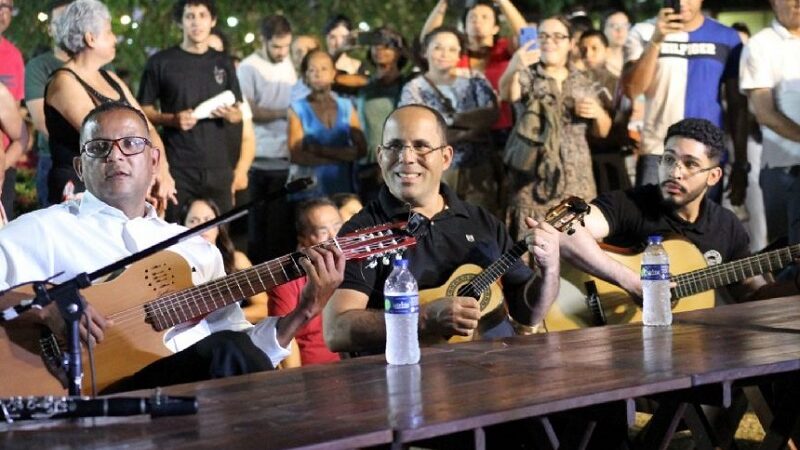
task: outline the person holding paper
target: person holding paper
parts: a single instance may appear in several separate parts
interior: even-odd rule
[[[142,77],[138,97],[146,115],[154,124],[162,126],[166,153],[172,164],[170,169],[178,190],[178,203],[183,205],[189,198],[202,197],[213,199],[223,213],[233,207],[232,189],[235,163],[229,155],[240,155],[242,113],[239,107],[242,97],[233,62],[230,56],[210,48],[207,41],[216,22],[217,12],[214,0],[179,0],[175,5],[173,18],[183,32],[183,38],[180,44],[157,53],[149,59]],[[235,102],[226,101],[214,108],[208,115],[198,114],[202,103],[230,90]],[[173,221],[177,219],[178,208],[169,208],[166,219]]]

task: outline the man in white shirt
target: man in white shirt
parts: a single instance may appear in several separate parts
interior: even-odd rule
[[[788,235],[790,244],[800,242],[800,60],[795,55],[800,54],[800,6],[796,0],[770,0],[776,18],[770,26],[752,37],[743,51],[740,68],[740,89],[748,98],[753,112],[761,126],[763,138],[760,179],[766,213],[768,240],[773,240]]]
[[[153,207],[144,201],[158,167],[161,151],[151,146],[145,119],[139,111],[121,103],[107,103],[98,107],[87,116],[81,129],[81,155],[75,159],[76,171],[86,185],[87,191],[81,199],[58,205],[22,216],[0,232],[0,289],[33,280],[41,280],[60,274],[52,280],[57,283],[70,279],[80,273],[93,271],[184,230],[185,228],[159,220]],[[344,258],[338,249],[315,249],[306,251],[308,258],[300,261],[309,277],[309,287],[304,290],[297,308],[285,317],[267,319],[255,326],[247,322],[239,306],[235,303],[215,311],[196,324],[180,326],[166,334],[167,346],[178,353],[159,360],[115,386],[113,390],[130,390],[265,370],[275,366],[289,354],[288,346],[296,331],[319,313],[330,295],[343,278]],[[185,258],[191,269],[195,285],[224,275],[221,256],[215,247],[198,236],[169,248]],[[86,309],[89,321],[81,324],[82,338],[102,342],[105,330],[115,324],[100,314],[89,304]],[[55,305],[51,304],[43,309],[29,312],[36,322],[44,324],[57,332],[65,327]]]
[[[256,156],[249,173],[249,194],[252,199],[257,199],[282,187],[287,181],[289,166],[289,153],[287,145],[287,111],[292,99],[292,90],[297,81],[297,75],[290,54],[292,39],[291,25],[283,15],[273,15],[263,19],[261,25],[261,47],[242,61],[237,70],[237,75],[243,96],[252,107],[256,139]],[[255,264],[292,250],[293,232],[290,221],[281,219],[292,216],[285,200],[281,199],[270,204],[255,208],[250,215],[248,254]]]

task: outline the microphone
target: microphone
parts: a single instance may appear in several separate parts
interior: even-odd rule
[[[151,418],[195,414],[198,410],[198,404],[195,397],[171,397],[158,394],[148,398],[142,397],[120,397],[97,399],[93,399],[85,397],[58,397],[50,396],[14,397],[7,399],[0,399],[0,420],[5,420],[8,424],[18,420],[51,419],[87,417],[105,417],[150,414]]]

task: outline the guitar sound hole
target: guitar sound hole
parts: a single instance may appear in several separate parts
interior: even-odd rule
[[[481,299],[480,298],[480,295],[470,285],[464,285],[459,288],[457,292],[458,296],[469,297],[471,297],[477,300]]]

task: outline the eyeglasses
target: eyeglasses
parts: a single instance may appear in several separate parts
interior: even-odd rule
[[[115,145],[116,145],[125,156],[132,156],[143,152],[147,147],[152,145],[150,141],[143,137],[131,136],[127,136],[116,139],[108,139],[100,138],[88,141],[81,147],[81,152],[86,154],[92,158],[104,158],[108,156]]]
[[[387,157],[398,157],[406,148],[410,148],[415,155],[419,157],[424,157],[433,152],[447,147],[447,143],[438,147],[431,147],[431,145],[426,143],[403,144],[395,143],[385,145],[379,145],[378,147],[381,154]]]
[[[538,41],[542,43],[546,42],[548,39],[557,42],[565,40],[570,36],[562,33],[555,33],[551,34],[547,33],[542,33],[540,32],[538,36]]]
[[[695,160],[691,159],[681,160],[670,154],[666,154],[661,156],[659,161],[659,165],[671,173],[677,165],[680,169],[681,173],[691,177],[699,173],[711,170],[717,167],[716,165],[708,167],[703,167]]]
[[[630,23],[620,23],[616,24],[610,23],[605,25],[606,28],[614,31],[627,30],[631,27]]]

